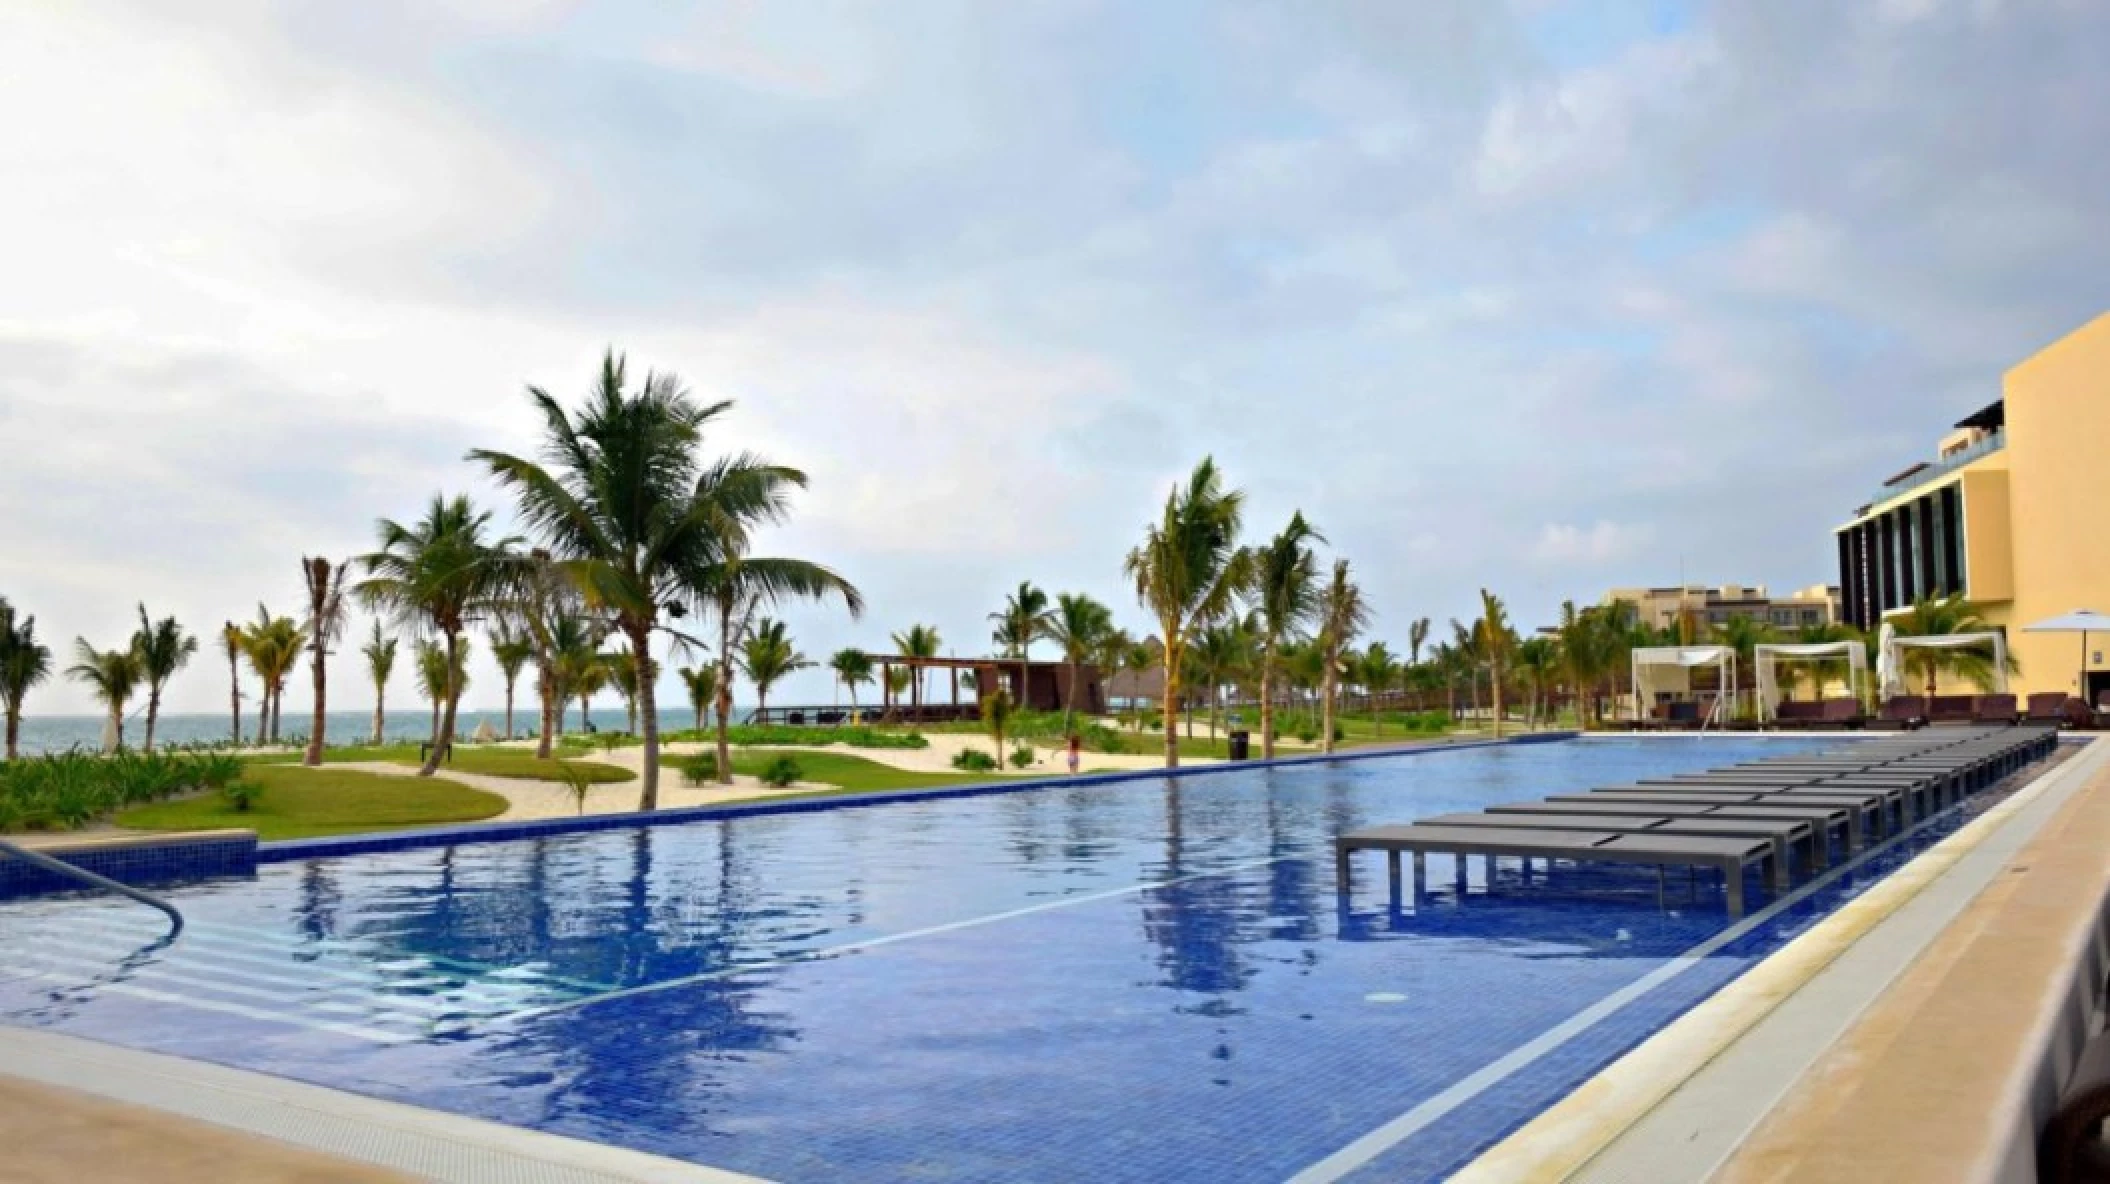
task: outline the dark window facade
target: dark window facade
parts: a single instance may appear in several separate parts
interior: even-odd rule
[[[1863,630],[1876,626],[1887,611],[1908,607],[1919,598],[1953,596],[1967,591],[1962,506],[1958,487],[1954,483],[1837,532],[1839,571],[1845,622]]]

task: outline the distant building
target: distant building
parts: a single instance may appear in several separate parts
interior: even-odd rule
[[[1601,599],[1605,606],[1624,601],[1634,609],[1638,622],[1656,629],[1672,628],[1686,613],[1702,628],[1722,625],[1732,617],[1750,617],[1784,631],[1835,623],[1840,619],[1840,588],[1816,584],[1784,597],[1772,597],[1765,586],[1729,584],[1718,586],[1699,585],[1612,589]]]
[[[2002,398],[1959,421],[1936,447],[1936,456],[1888,479],[1848,522],[1835,528],[1846,620],[1865,629],[1925,598],[1964,594],[2003,632],[2022,669],[2012,688],[2019,692],[2067,690],[2093,700],[2110,685],[2100,652],[2110,639],[2092,640],[2083,656],[2079,637],[2020,632],[2021,626],[2081,607],[2110,612],[2110,531],[2104,528],[2102,488],[2110,437],[2110,314],[2104,314],[2006,372]],[[2087,686],[2076,686],[2085,662]]]

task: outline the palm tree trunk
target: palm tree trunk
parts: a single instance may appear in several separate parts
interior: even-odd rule
[[[1183,655],[1169,628],[1163,659],[1165,674],[1161,711],[1164,741],[1165,768],[1171,769],[1179,767],[1178,729],[1177,706],[1180,694],[1180,665]]]
[[[1275,756],[1275,737],[1273,705],[1272,701],[1274,652],[1271,642],[1263,652],[1259,690],[1263,759],[1273,760]]]
[[[383,684],[376,683],[376,699],[372,721],[371,743],[378,748],[383,742],[385,727],[385,710],[384,705],[385,689]]]
[[[310,734],[302,764],[311,767],[319,767],[322,763],[326,725],[326,661],[325,630],[318,624],[311,646],[311,664],[313,699]]]
[[[460,687],[457,676],[458,664],[458,636],[450,629],[445,635],[445,664],[444,701],[427,756],[419,772],[419,776],[431,776],[436,772],[446,748],[454,735]]]
[[[436,745],[439,732],[439,724],[441,705],[440,699],[434,698],[431,703],[428,732],[431,742]]]
[[[1504,717],[1503,682],[1501,668],[1498,662],[1491,665],[1490,672],[1490,692],[1494,721],[1494,738],[1499,739],[1503,737]]]
[[[592,732],[592,727],[590,716],[590,695],[583,692],[579,695],[579,703],[581,710],[581,731]]]
[[[18,744],[21,713],[15,705],[10,704],[5,711],[5,758],[11,760],[16,759],[19,753]]]
[[[151,754],[154,750],[156,729],[161,693],[159,684],[150,687],[148,708],[145,725],[144,751]]]
[[[716,691],[716,770],[718,781],[725,785],[733,785],[733,774],[730,758],[729,727],[732,693],[732,678],[730,641],[732,632],[731,608],[721,605],[719,616],[721,631],[721,639],[718,677]]]
[[[242,741],[240,683],[236,654],[229,652],[230,672],[230,696],[232,725],[231,736],[232,743],[239,747]]]
[[[1333,719],[1337,689],[1333,658],[1329,656],[1327,669],[1322,678],[1321,694],[1322,706],[1322,752],[1331,754],[1335,749],[1334,730]]]
[[[1066,689],[1064,715],[1064,729],[1065,739],[1071,730],[1075,711],[1075,701],[1080,672],[1079,658],[1074,654],[1070,656],[1068,685]]]
[[[637,622],[632,625],[630,632],[636,670],[636,691],[633,702],[642,727],[641,736],[643,745],[640,811],[651,811],[657,807],[660,755],[655,687],[656,675],[650,650],[650,622]]]
[[[514,740],[515,677],[510,675],[506,678],[505,693],[505,738],[509,741]]]
[[[558,707],[554,684],[545,665],[538,665],[537,686],[539,705],[539,719],[538,740],[536,753],[537,759],[551,759],[555,733],[558,729],[556,718]]]

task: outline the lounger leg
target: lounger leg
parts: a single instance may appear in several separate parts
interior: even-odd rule
[[[1337,847],[1336,856],[1337,894],[1344,897],[1350,895],[1350,853],[1346,847]]]
[[[1415,907],[1418,910],[1426,893],[1426,866],[1424,853],[1418,850],[1413,853],[1413,898]]]
[[[1469,893],[1469,870],[1468,861],[1469,857],[1463,854],[1453,855],[1454,887],[1454,894],[1461,900]]]
[[[1666,883],[1666,868],[1662,865],[1658,865],[1658,902],[1659,910],[1667,910]]]
[[[1401,860],[1399,850],[1393,849],[1386,852],[1387,862],[1389,897],[1391,906],[1396,909],[1401,906],[1402,898]],[[1420,861],[1420,853],[1416,852],[1416,862]]]
[[[1485,857],[1485,881],[1487,889],[1491,891],[1495,885],[1497,877],[1496,858],[1492,853]]]
[[[1741,865],[1734,863],[1724,865],[1723,871],[1726,883],[1728,914],[1731,920],[1740,919],[1744,913],[1744,886]]]
[[[1784,841],[1775,844],[1769,859],[1771,874],[1772,893],[1777,897],[1786,893],[1789,886],[1789,878],[1786,855],[1787,845]]]

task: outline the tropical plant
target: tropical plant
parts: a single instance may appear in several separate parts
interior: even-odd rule
[[[869,656],[856,648],[846,648],[836,652],[830,659],[828,665],[835,678],[848,692],[854,717],[858,709],[857,686],[872,682],[874,677],[874,664]]]
[[[132,639],[132,649],[137,657],[141,680],[145,684],[148,698],[143,746],[145,752],[153,752],[163,691],[167,683],[198,651],[198,639],[185,632],[175,618],[169,617],[156,622],[150,620],[144,607],[141,603],[138,607],[140,627]]]
[[[993,751],[998,754],[1005,752],[1005,733],[1014,713],[1014,703],[1007,689],[1000,686],[979,699],[979,710],[981,721],[993,739]]]
[[[1004,607],[989,616],[997,625],[993,641],[1018,660],[1019,694],[1023,701],[1030,702],[1029,671],[1030,647],[1034,641],[1044,636],[1050,623],[1050,603],[1046,593],[1028,581],[1022,581],[1016,590],[1008,596]]]
[[[567,687],[579,702],[582,729],[590,733],[594,731],[590,715],[591,699],[608,685],[610,671],[600,652],[592,651],[583,654],[571,654],[572,668],[567,678]]]
[[[475,509],[467,497],[435,495],[422,519],[408,527],[383,518],[378,527],[380,548],[359,558],[368,576],[355,589],[367,606],[388,612],[403,626],[419,634],[437,634],[446,657],[440,671],[464,671],[465,632],[475,620],[493,609],[504,590],[520,576],[512,539],[490,538],[490,513]],[[462,685],[444,688],[430,748],[418,774],[430,777],[437,769],[446,743],[452,740]]]
[[[1504,602],[1484,587],[1480,592],[1482,615],[1477,625],[1480,633],[1480,652],[1489,669],[1494,723],[1494,736],[1499,739],[1503,734],[1505,710],[1504,697],[1505,676],[1516,641]]]
[[[327,658],[344,625],[344,582],[350,562],[333,565],[322,557],[304,558],[301,563],[309,600],[309,613],[304,627],[309,644],[313,701],[310,732],[302,764],[312,767],[322,765],[327,715]]]
[[[804,770],[795,757],[789,754],[777,754],[757,773],[757,779],[766,786],[779,789],[790,787],[804,778]]]
[[[1042,627],[1043,635],[1058,646],[1069,671],[1064,701],[1064,724],[1066,731],[1074,717],[1082,666],[1093,659],[1106,637],[1114,631],[1111,609],[1088,595],[1064,593],[1057,597],[1054,608],[1047,612]]]
[[[52,657],[50,649],[36,641],[34,616],[19,616],[6,598],[0,598],[0,709],[5,715],[5,758],[13,761],[18,755],[20,724],[28,692],[48,679],[51,673]]]
[[[515,694],[518,677],[529,661],[535,657],[536,647],[525,629],[508,616],[499,616],[495,620],[489,636],[491,654],[500,671],[504,685],[505,736],[508,741],[515,737]]]
[[[575,815],[581,816],[595,782],[593,771],[590,766],[577,762],[560,760],[555,762],[558,776],[575,802]]]
[[[528,390],[544,421],[544,465],[488,449],[469,454],[516,494],[523,515],[578,584],[592,608],[609,613],[634,654],[643,746],[640,809],[657,807],[659,736],[651,639],[665,613],[679,616],[692,601],[721,609],[720,662],[730,662],[734,628],[728,616],[759,600],[789,593],[841,592],[856,609],[855,589],[824,568],[792,561],[758,561],[746,557],[752,531],[787,514],[789,489],[805,485],[804,474],[745,453],[705,463],[699,454],[705,428],[732,407],[730,402],[701,403],[670,373],[649,373],[634,394],[627,390],[626,362],[611,350],[605,356],[597,383],[575,416],[539,387]],[[730,679],[721,665],[720,695],[730,696]]]
[[[603,631],[599,625],[578,611],[577,603],[563,602],[552,609],[552,614],[541,627],[545,651],[543,680],[547,683],[549,697],[550,733],[562,733],[566,705],[582,691],[588,697],[599,688],[605,675],[599,660]],[[538,744],[538,752],[546,756],[548,745]],[[582,697],[582,713],[587,698]],[[582,728],[587,722],[582,714]]]
[[[1558,645],[1552,638],[1534,637],[1523,641],[1516,647],[1515,666],[1524,676],[1528,684],[1530,695],[1527,713],[1527,727],[1537,727],[1542,718],[1547,686],[1559,670],[1561,660]]]
[[[1411,622],[1409,628],[1409,651],[1408,666],[1418,666],[1421,662],[1421,652],[1429,636],[1431,625],[1429,618],[1421,617]]]
[[[1737,684],[1723,689],[1732,702],[1737,701],[1743,689],[1755,680],[1754,662],[1756,646],[1775,640],[1775,632],[1768,623],[1757,617],[1733,613],[1712,627],[1710,641],[1728,648],[1736,655]]]
[[[1351,667],[1350,675],[1364,690],[1368,697],[1374,733],[1382,735],[1381,697],[1398,683],[1403,667],[1382,640],[1371,643],[1357,658]]]
[[[1320,579],[1318,560],[1310,544],[1326,539],[1296,511],[1283,531],[1250,554],[1250,594],[1258,630],[1259,686],[1263,758],[1274,757],[1273,695],[1282,646],[1300,637],[1319,611]]]
[[[954,754],[950,763],[954,768],[967,772],[989,772],[997,770],[999,766],[997,759],[988,753],[978,749],[964,748]]]
[[[369,677],[375,691],[371,743],[378,746],[384,742],[385,728],[385,703],[386,687],[394,668],[398,651],[398,643],[395,638],[386,634],[379,618],[371,622],[371,634],[360,650],[366,660]]]
[[[239,670],[239,662],[245,651],[245,636],[242,628],[231,621],[226,621],[219,636],[220,647],[228,665],[230,677],[231,743],[240,746],[243,737],[241,717],[241,697]]]
[[[913,659],[929,659],[937,657],[942,641],[936,627],[917,624],[902,632],[893,634],[891,639],[902,657]],[[908,687],[911,697],[912,714],[920,718],[923,684],[923,668],[915,667]]]
[[[415,645],[414,654],[420,690],[431,705],[432,751],[427,762],[436,764],[454,738],[453,714],[445,710],[450,699],[457,699],[468,686],[467,665],[471,642],[462,637],[451,651],[442,644],[420,639]]]
[[[300,625],[291,618],[274,616],[260,603],[256,620],[242,628],[240,642],[242,652],[262,686],[262,694],[259,698],[256,743],[276,742],[280,733],[280,712],[285,684],[299,658],[306,637]]]
[[[1322,729],[1324,752],[1334,751],[1339,731],[1334,722],[1335,706],[1340,680],[1345,668],[1344,656],[1369,622],[1371,614],[1359,586],[1353,581],[1349,560],[1338,557],[1334,562],[1330,578],[1322,591],[1318,611],[1318,642],[1322,655],[1321,697],[1323,708]]]
[[[1977,605],[1960,595],[1950,597],[1921,599],[1904,613],[1888,618],[1899,637],[1939,637],[1994,631],[1994,626],[1983,617]],[[1954,649],[1918,646],[1902,648],[1904,669],[1924,679],[1925,694],[1930,698],[1937,694],[1940,676],[1953,675],[1986,689],[1996,682],[1992,654],[1975,649]],[[2019,671],[2019,664],[2010,650],[2005,668],[2009,674]]]
[[[1212,736],[1222,733],[1222,688],[1224,684],[1240,678],[1255,661],[1255,632],[1248,621],[1234,619],[1205,627],[1197,632],[1189,652],[1189,661],[1194,668],[1197,679],[1207,682],[1210,700],[1210,721]]]
[[[1225,489],[1213,459],[1205,458],[1182,485],[1169,494],[1159,520],[1147,529],[1144,541],[1127,555],[1123,569],[1133,581],[1140,602],[1158,621],[1164,674],[1163,709],[1165,767],[1177,767],[1179,755],[1176,713],[1182,690],[1182,666],[1194,630],[1223,616],[1245,583],[1248,564],[1241,561],[1237,543],[1242,521],[1243,493]]]
[[[717,666],[706,665],[698,667],[681,667],[678,672],[685,689],[694,714],[694,726],[699,733],[704,729],[706,713],[716,695]]]
[[[795,648],[788,636],[785,622],[763,618],[757,622],[741,645],[741,667],[755,687],[757,699],[757,718],[764,716],[769,692],[773,686],[785,676],[802,669],[811,668],[814,664]]]
[[[136,649],[131,647],[99,651],[84,639],[76,638],[76,663],[66,671],[69,676],[87,685],[94,697],[105,705],[108,713],[108,734],[115,738],[113,748],[122,748],[125,706],[144,677],[143,665]]]
[[[628,650],[601,653],[600,660],[606,672],[607,683],[615,688],[625,704],[626,721],[625,734],[638,735],[638,703],[641,690],[635,652]]]

